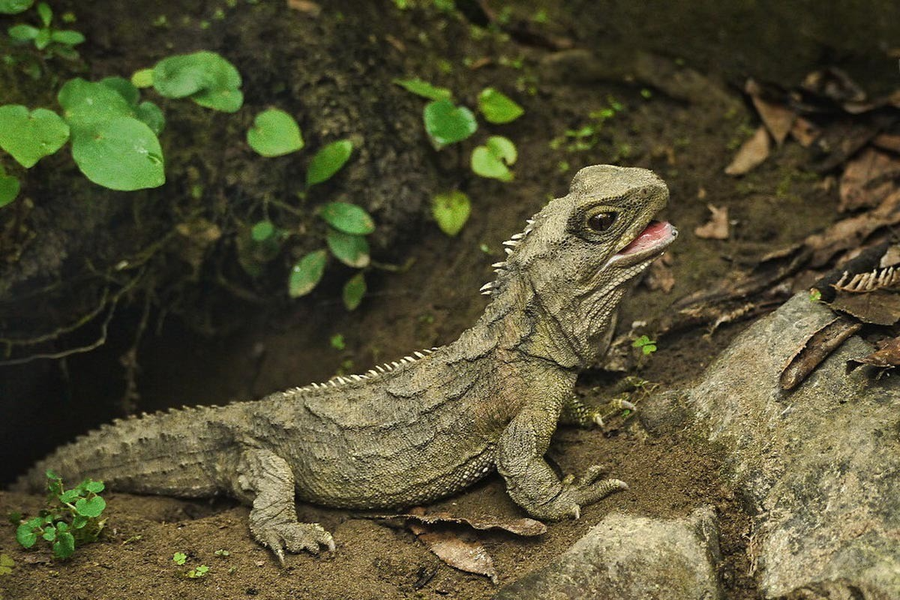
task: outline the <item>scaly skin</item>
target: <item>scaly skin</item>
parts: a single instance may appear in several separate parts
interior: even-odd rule
[[[457,492],[495,470],[504,478],[510,497],[532,516],[551,520],[578,516],[581,508],[626,485],[618,480],[600,480],[600,467],[590,467],[583,476],[559,479],[543,458],[561,415],[586,423],[585,408],[572,403],[577,372],[605,352],[614,328],[615,310],[630,281],[667,248],[676,235],[670,226],[635,253],[617,254],[641,233],[669,198],[666,185],[649,170],[596,165],[580,170],[568,195],[547,204],[521,233],[510,239],[507,262],[496,265],[498,278],[482,290],[492,298],[480,320],[453,343],[359,375],[273,394],[259,401],[175,411],[116,422],[59,449],[18,481],[17,488],[37,490],[44,486],[44,469],[51,468],[67,479],[100,478],[113,490],[192,497],[226,494],[251,504],[250,530],[283,561],[284,550],[317,552],[321,544],[334,549],[333,537],[316,524],[297,523],[294,498],[328,506],[365,509],[419,504]],[[615,213],[613,220],[591,217],[598,212]]]

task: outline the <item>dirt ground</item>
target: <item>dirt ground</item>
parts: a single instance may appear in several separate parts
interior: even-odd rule
[[[669,81],[631,81],[621,77],[560,77],[547,67],[550,49],[507,36],[485,33],[430,6],[403,11],[386,1],[377,32],[387,32],[406,49],[395,76],[441,76],[423,66],[443,59],[449,66],[448,82],[466,99],[488,84],[508,91],[525,106],[526,116],[497,131],[515,140],[520,152],[515,181],[505,184],[459,174],[452,152],[433,159],[442,184],[464,184],[473,201],[472,217],[458,238],[448,238],[428,219],[426,202],[414,226],[403,231],[376,258],[385,263],[412,265],[398,272],[372,271],[364,304],[352,314],[341,306],[338,278],[301,302],[252,309],[221,296],[215,306],[230,321],[227,334],[203,336],[184,318],[161,319],[166,307],[153,308],[150,328],[138,346],[139,410],[257,398],[275,390],[365,370],[418,349],[449,343],[477,318],[486,303],[476,290],[492,277],[489,265],[502,257],[501,244],[550,198],[564,195],[573,173],[583,165],[611,163],[652,168],[671,186],[671,203],[664,215],[682,234],[669,253],[674,286],[668,293],[641,283],[625,301],[619,327],[624,334],[635,321],[658,318],[679,298],[706,288],[772,250],[797,242],[836,221],[837,192],[821,184],[825,176],[806,170],[808,155],[795,144],[775,150],[773,158],[743,178],[726,177],[722,169],[759,122],[737,87],[747,74],[791,84],[804,73],[841,60],[862,80],[877,80],[882,63],[857,35],[831,51],[824,38],[832,14],[814,14],[803,29],[787,15],[771,26],[762,13],[745,24],[770,33],[765,40],[788,45],[796,41],[796,55],[784,61],[768,46],[762,58],[752,55],[752,35],[728,36],[733,10],[698,6],[688,15],[719,34],[704,41],[679,27],[665,28],[660,23],[678,20],[675,9],[658,6],[652,20],[614,2],[603,11],[588,3],[514,3],[511,14],[552,39],[564,38],[602,58],[641,49],[655,52],[675,71],[698,73],[700,83],[685,95],[674,94]],[[205,502],[109,493],[107,531],[99,542],[81,547],[69,562],[54,561],[45,549],[26,551],[16,545],[14,526],[0,526],[0,552],[16,561],[11,575],[0,575],[1,599],[185,597],[190,598],[489,598],[498,588],[486,578],[443,565],[412,533],[357,513],[299,504],[300,519],[319,522],[335,535],[336,554],[288,556],[284,569],[247,534],[247,508],[225,500]],[[721,520],[722,583],[730,599],[758,598],[745,550],[751,531],[738,499],[719,481],[717,451],[679,433],[652,438],[632,419],[613,421],[604,431],[560,427],[549,455],[567,474],[599,461],[632,487],[583,510],[581,520],[550,524],[548,532],[536,540],[480,531],[477,536],[492,557],[502,585],[547,564],[611,510],[654,516],[684,516],[703,504],[715,506]],[[116,319],[107,345],[91,353],[72,357],[48,377],[64,380],[63,391],[50,398],[22,397],[15,401],[35,408],[9,412],[19,434],[6,443],[18,461],[3,466],[5,481],[28,467],[27,461],[115,415],[125,386],[119,358],[128,350],[141,307],[129,307]],[[660,339],[658,352],[637,361],[636,373],[665,390],[690,382],[747,322],[717,329],[687,331]],[[428,507],[461,515],[523,516],[505,493],[500,477],[492,476],[466,492]],[[589,148],[570,151],[551,142],[614,104],[623,107],[603,122]],[[727,240],[700,239],[693,231],[709,219],[709,204],[730,209],[731,234]],[[622,375],[593,368],[580,378],[578,392],[596,404]],[[37,513],[41,497],[0,492],[0,513]],[[282,7],[283,18],[337,18],[325,2],[321,16],[313,17]],[[52,434],[38,436],[27,428],[41,418],[52,422]],[[188,580],[183,572],[202,563],[211,567],[207,577]],[[260,40],[260,52],[297,52],[303,48],[269,46],[274,40]],[[181,49],[185,42],[160,29],[151,31]],[[172,563],[175,551],[189,555],[185,568]],[[253,12],[256,4],[240,2],[231,10]],[[340,333],[346,346],[336,350],[329,340]],[[203,10],[212,15],[218,6],[206,2]],[[153,6],[151,18],[169,9]],[[543,8],[549,22],[534,17]],[[211,27],[227,27],[210,17]],[[481,58],[487,66],[470,68]]]

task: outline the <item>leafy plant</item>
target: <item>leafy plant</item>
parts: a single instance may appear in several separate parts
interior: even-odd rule
[[[173,561],[176,565],[183,566],[186,562],[188,556],[184,553],[180,552],[176,552],[173,556]]]
[[[313,157],[307,169],[306,176],[306,182],[308,187],[321,183],[329,179],[340,170],[349,159],[352,153],[353,145],[351,141],[347,140],[340,140],[331,143],[319,150]]]
[[[578,128],[567,129],[563,134],[554,138],[550,143],[550,148],[556,150],[562,148],[571,153],[589,150],[593,149],[601,140],[601,133],[606,122],[626,108],[612,96],[607,96],[607,106],[598,110],[588,113],[589,121],[584,125]]]
[[[192,579],[196,579],[205,577],[209,571],[209,567],[205,565],[200,565],[194,568],[193,568],[188,571],[183,573],[183,576]],[[187,559],[187,555],[182,552],[175,552],[172,559],[175,564],[179,566],[185,566]],[[217,556],[226,556],[230,553],[224,550],[220,550],[215,552]]]
[[[418,78],[412,79],[396,79],[392,82],[412,93],[430,100],[452,100],[452,93],[449,89],[435,86]]]
[[[205,565],[200,565],[187,572],[186,577],[194,579],[202,578],[206,576],[209,570],[209,567]]]
[[[190,54],[178,55],[166,58],[158,62],[153,68],[152,75],[153,87],[161,95],[168,98],[189,98],[201,106],[228,113],[236,112],[243,105],[243,95],[240,90],[242,79],[236,68],[219,54],[207,51],[201,51]]]
[[[464,106],[458,106],[448,99],[434,100],[426,105],[423,114],[425,128],[434,147],[439,150],[448,145],[462,141],[474,134],[477,129],[477,122],[473,113]]]
[[[40,2],[36,8],[41,25],[37,27],[25,24],[14,25],[7,30],[11,39],[17,42],[26,43],[31,42],[38,51],[45,51],[48,56],[56,55],[68,59],[75,59],[79,56],[74,47],[84,42],[85,38],[80,32],[72,30],[58,30],[52,27],[53,15],[52,9],[46,3]],[[28,2],[26,8],[20,11],[15,9],[26,4],[26,2],[6,0],[0,4],[0,12],[7,13],[21,12],[29,8],[32,2]]]
[[[504,94],[493,88],[489,87],[482,90],[478,97],[479,108],[487,121],[496,124],[503,124],[511,122],[518,118],[524,114],[524,109],[518,104]]]
[[[25,548],[32,548],[41,537],[51,545],[55,556],[61,559],[68,559],[78,546],[96,541],[105,524],[105,519],[100,518],[106,507],[106,501],[99,495],[104,489],[103,482],[86,479],[74,488],[66,490],[60,477],[48,469],[46,474],[48,481],[48,491],[47,508],[41,511],[38,516],[19,523],[16,533],[16,540]]]
[[[0,14],[17,14],[25,11],[33,5],[33,0],[0,0]]]
[[[642,352],[645,356],[651,354],[657,350],[657,345],[656,341],[652,340],[651,341],[647,335],[643,335],[638,338],[632,343],[632,347],[636,348],[640,348]]]

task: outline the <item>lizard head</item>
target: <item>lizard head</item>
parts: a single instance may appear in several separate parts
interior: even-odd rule
[[[668,199],[668,188],[658,176],[646,169],[600,165],[583,168],[574,177],[568,195],[550,202],[530,220],[525,230],[507,242],[507,261],[498,265],[498,279],[482,290],[498,297],[508,293],[527,300],[531,311],[539,313],[553,323],[552,329],[559,329],[557,344],[567,346],[582,363],[595,358],[607,345],[614,326],[615,309],[629,283],[673,242],[677,234],[671,223],[652,221],[655,214],[665,207]]]

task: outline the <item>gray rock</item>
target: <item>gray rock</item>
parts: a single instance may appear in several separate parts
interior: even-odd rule
[[[715,517],[711,508],[700,508],[685,519],[656,519],[618,513],[608,515],[567,551],[547,566],[501,589],[494,598],[498,600],[569,600],[606,598],[619,600],[658,599],[710,600],[721,597],[716,576],[716,564],[719,559],[718,535]]]
[[[806,339],[835,316],[829,309],[799,294],[770,316],[764,318],[738,337],[706,372],[700,383],[686,394],[703,434],[726,449],[728,475],[745,496],[753,521],[753,533],[750,543],[751,561],[756,567],[760,588],[766,597],[815,598],[900,598],[900,383],[895,376],[873,381],[862,368],[847,374],[846,360],[867,354],[872,349],[858,337],[851,338],[814,371],[794,393],[783,392],[779,386],[779,373]]]

